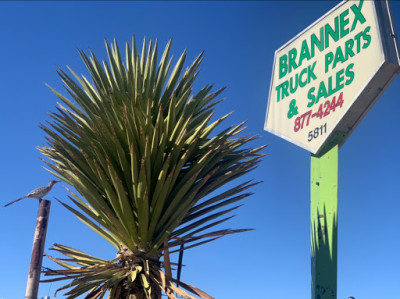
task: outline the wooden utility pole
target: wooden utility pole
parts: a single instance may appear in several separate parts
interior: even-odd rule
[[[26,291],[25,299],[37,299],[40,279],[42,262],[43,258],[43,254],[45,243],[48,221],[50,212],[51,202],[47,200],[41,200],[39,204],[39,208],[37,217],[36,228],[33,243],[32,253],[30,266],[27,284]]]

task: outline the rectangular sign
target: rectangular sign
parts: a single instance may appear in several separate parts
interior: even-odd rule
[[[342,145],[347,138],[399,72],[399,57],[388,1],[360,1],[346,1],[342,2],[275,52],[274,62],[265,125],[265,130],[281,137],[315,154],[321,151],[334,137],[337,144]]]

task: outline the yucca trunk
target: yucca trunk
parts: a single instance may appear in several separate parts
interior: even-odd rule
[[[126,295],[123,295],[119,298],[128,299],[148,299],[145,294],[146,293],[142,292],[138,291],[139,292],[135,292],[129,295],[129,294],[125,296]],[[153,294],[151,295],[151,299],[160,299],[161,297],[161,291],[157,294]]]
[[[111,299],[160,299],[162,298],[162,294],[161,290],[158,286],[153,283],[150,284],[152,291],[152,293],[150,298],[146,296],[146,294],[144,291],[143,287],[139,284],[135,287],[129,290],[122,291],[120,295],[118,297],[110,298]]]

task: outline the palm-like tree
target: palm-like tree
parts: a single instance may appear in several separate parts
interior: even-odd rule
[[[193,96],[192,85],[197,76],[202,53],[181,76],[186,56],[185,51],[171,71],[172,61],[169,57],[171,40],[167,45],[158,64],[158,44],[144,40],[142,51],[138,54],[134,37],[131,45],[126,44],[126,57],[124,63],[117,43],[107,44],[108,62],[100,63],[93,53],[89,56],[80,51],[81,56],[91,76],[90,80],[76,74],[70,69],[72,77],[59,68],[58,72],[72,100],[52,90],[62,101],[56,113],[50,113],[53,121],[41,126],[47,134],[48,146],[39,148],[51,173],[75,188],[76,192],[69,190],[73,206],[60,202],[82,221],[114,246],[118,252],[116,259],[109,261],[103,260],[66,246],[56,244],[51,248],[68,257],[64,259],[47,256],[64,269],[58,270],[45,270],[45,276],[56,276],[46,281],[73,279],[62,290],[68,289],[67,298],[74,298],[87,292],[86,298],[102,298],[107,294],[112,298],[160,298],[162,291],[172,298],[177,294],[186,298],[212,298],[205,293],[194,287],[173,278],[169,255],[173,252],[181,252],[228,234],[241,232],[246,230],[209,230],[232,217],[225,216],[238,206],[226,207],[250,195],[246,190],[255,184],[250,181],[216,192],[218,188],[252,170],[259,162],[262,156],[259,152],[263,147],[253,149],[242,147],[256,137],[240,136],[244,123],[214,133],[214,129],[230,115],[211,121],[216,100],[223,89],[211,93],[212,86],[206,86]]]

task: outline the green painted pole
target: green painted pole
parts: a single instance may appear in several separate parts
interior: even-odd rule
[[[336,145],[324,153],[318,156],[314,155],[311,156],[311,258],[312,290],[312,299],[337,299],[337,222],[338,200],[338,146]]]

